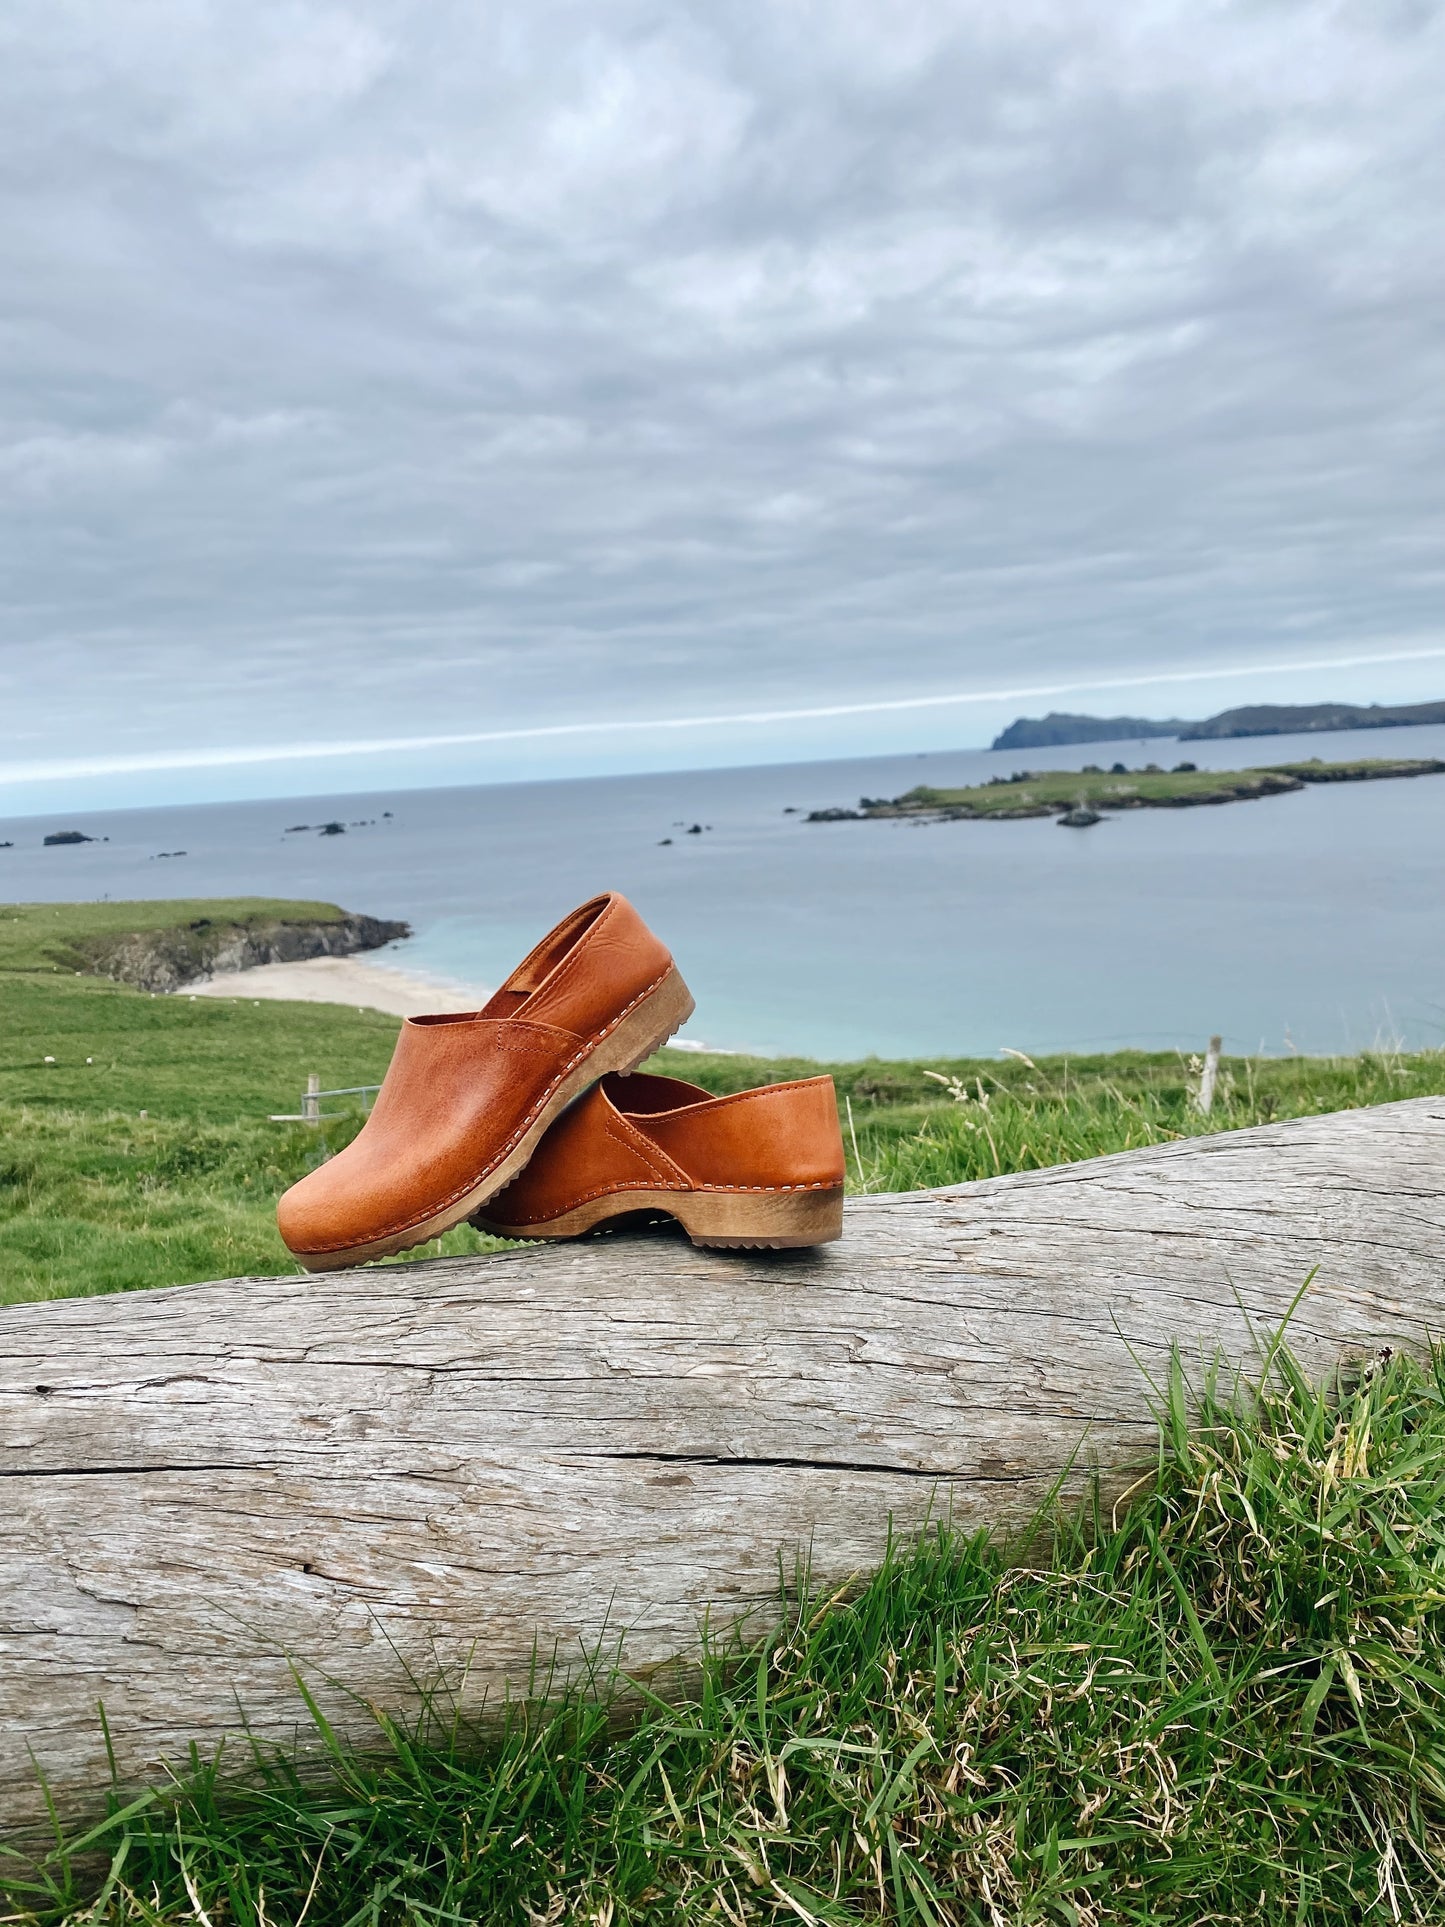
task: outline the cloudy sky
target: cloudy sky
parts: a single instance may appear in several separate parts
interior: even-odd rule
[[[7,0],[0,39],[0,810],[742,761],[981,742],[1012,715],[1056,706],[1202,715],[1241,699],[1445,697],[1441,556],[1443,6],[1428,0],[1134,0],[590,0],[324,4],[319,0]]]

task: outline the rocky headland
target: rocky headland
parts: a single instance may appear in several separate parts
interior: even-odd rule
[[[1042,718],[1019,718],[995,738],[990,747],[995,751],[1072,745],[1093,742],[1123,742],[1179,736],[1194,725],[1182,718],[1152,719],[1129,716],[1100,717],[1064,712],[1051,712]]]
[[[413,934],[407,922],[338,911],[336,918],[293,918],[263,915],[231,919],[202,916],[175,927],[117,933],[73,937],[57,960],[71,968],[153,992],[172,992],[199,981],[260,966],[326,957],[347,957],[375,949]]]

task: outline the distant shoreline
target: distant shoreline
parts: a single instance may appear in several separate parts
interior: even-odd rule
[[[1445,701],[1408,705],[1358,705],[1330,702],[1304,705],[1249,705],[1227,710],[1201,721],[1116,716],[1106,718],[1054,711],[1042,718],[1020,717],[992,741],[992,751],[1169,738],[1183,742],[1426,725],[1445,723]]]

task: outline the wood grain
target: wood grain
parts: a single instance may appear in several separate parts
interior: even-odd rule
[[[1291,1331],[1310,1368],[1445,1330],[1445,1099],[1427,1099],[1217,1136],[948,1190],[852,1201],[843,1243],[811,1253],[704,1253],[664,1233],[313,1277],[250,1280],[0,1309],[0,1818],[18,1832],[40,1813],[31,1750],[69,1813],[90,1811],[106,1772],[96,1704],[103,1699],[124,1775],[134,1781],[240,1730],[287,1742],[299,1727],[294,1662],[342,1728],[365,1732],[368,1719],[328,1678],[391,1708],[411,1703],[410,1676],[468,1665],[468,1702],[525,1687],[535,1647],[569,1666],[625,1637],[624,1662],[640,1673],[694,1647],[698,1623],[773,1613],[780,1569],[810,1555],[815,1579],[832,1582],[875,1564],[889,1531],[948,1513],[962,1525],[1019,1526],[1066,1464],[1119,1491],[1153,1449],[1143,1366],[1163,1372],[1173,1339],[1192,1357],[1248,1361],[1312,1268],[1319,1272]]]

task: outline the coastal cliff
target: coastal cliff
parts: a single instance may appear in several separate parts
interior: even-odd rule
[[[257,966],[323,957],[344,957],[371,950],[412,935],[407,922],[335,910],[333,914],[308,917],[262,914],[230,918],[202,916],[172,927],[76,935],[48,952],[59,966],[159,993],[172,992],[200,980]]]

